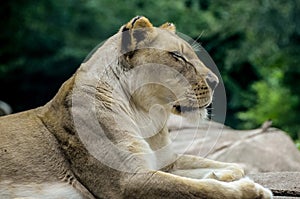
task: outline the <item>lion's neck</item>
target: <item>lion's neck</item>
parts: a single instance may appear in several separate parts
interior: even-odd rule
[[[38,116],[44,124],[47,129],[55,136],[59,145],[67,159],[71,159],[73,154],[71,154],[77,146],[81,145],[76,135],[76,130],[74,127],[72,112],[71,108],[72,106],[72,93],[74,88],[75,74],[63,84],[54,98],[44,106],[38,114]]]
[[[49,130],[52,133],[59,138],[60,138],[59,141],[63,141],[68,138],[66,138],[60,134],[64,134],[65,132],[69,132],[70,134],[74,134],[74,129],[72,129],[72,117],[70,112],[70,108],[72,105],[72,101],[71,97],[72,91],[74,84],[74,76],[73,76],[63,84],[54,98],[43,107],[42,107],[41,111],[38,116],[39,116],[45,125]]]
[[[38,116],[42,121],[47,129],[55,136],[69,168],[67,168],[81,184],[95,196],[99,196],[105,194],[99,185],[102,183],[112,183],[112,187],[117,188],[119,185],[118,179],[113,182],[108,182],[104,175],[108,172],[103,168],[110,169],[104,166],[101,162],[91,155],[82,142],[78,134],[78,130],[74,123],[74,114],[71,110],[74,108],[79,110],[79,113],[84,107],[78,107],[80,104],[73,106],[74,93],[75,81],[76,76],[74,76],[65,82],[55,97],[39,111]],[[117,178],[119,178],[119,171],[111,169],[110,173]],[[85,103],[85,96],[82,96],[82,102]],[[86,115],[82,115],[83,119]]]

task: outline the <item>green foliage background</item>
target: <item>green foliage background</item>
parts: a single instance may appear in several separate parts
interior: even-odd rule
[[[299,54],[300,50],[300,0],[258,0],[254,1],[240,0],[225,1],[221,0],[113,0],[35,0],[20,1],[1,1],[0,14],[1,18],[0,25],[1,30],[0,35],[0,99],[11,104],[15,112],[33,108],[44,104],[52,98],[61,84],[72,75],[84,58],[96,45],[118,31],[119,27],[136,15],[143,15],[147,17],[156,25],[160,25],[166,21],[170,21],[176,24],[177,30],[195,39],[201,34],[200,43],[210,54],[216,63],[222,75],[227,94],[228,108],[226,124],[235,128],[256,128],[268,119],[272,119],[274,125],[287,131],[294,140],[298,138],[300,122],[300,58]]]

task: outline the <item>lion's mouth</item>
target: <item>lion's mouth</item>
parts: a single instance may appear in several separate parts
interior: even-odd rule
[[[178,105],[174,105],[173,108],[179,113],[190,112],[195,111],[201,109],[200,107],[183,106]]]
[[[177,101],[173,104],[172,104],[174,112],[180,114],[180,113],[195,112],[200,110],[200,111],[208,107],[211,103],[211,98],[207,97],[202,97],[204,98],[199,98],[196,100],[190,100],[186,101],[186,100]]]

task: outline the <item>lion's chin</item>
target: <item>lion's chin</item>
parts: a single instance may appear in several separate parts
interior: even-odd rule
[[[204,107],[192,107],[186,106],[174,105],[172,109],[172,113],[176,115],[179,115],[186,118],[190,121],[197,121],[205,119],[207,119],[207,113],[206,106]]]
[[[192,112],[199,110],[199,107],[184,106],[178,105],[174,105],[173,107],[176,113],[181,114],[181,113]]]

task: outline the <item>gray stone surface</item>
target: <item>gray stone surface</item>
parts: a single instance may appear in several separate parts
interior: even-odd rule
[[[8,104],[5,102],[0,100],[0,116],[8,115],[8,114],[12,113],[12,109],[9,104]]]
[[[293,142],[287,134],[279,129],[273,128],[246,130],[235,130],[214,122],[203,122],[198,125],[190,123],[178,116],[173,116],[168,122],[168,124],[173,142],[174,149],[179,153],[184,153],[197,155],[220,161],[239,163],[244,166],[246,173],[268,172],[299,171],[300,173],[300,153]]]
[[[168,122],[173,146],[178,153],[183,153],[197,155],[220,161],[240,163],[245,169],[248,176],[260,184],[271,189],[275,195],[274,199],[300,199],[300,153],[291,139],[285,132],[275,128],[262,128],[250,130],[235,130],[214,122],[203,122],[199,124],[193,124],[180,117],[173,116]]]
[[[266,173],[261,173],[253,174],[249,175],[250,178],[262,185],[272,190],[273,194],[279,198],[284,198],[288,197],[289,199],[292,197],[296,198],[300,196],[300,172],[270,172]]]

